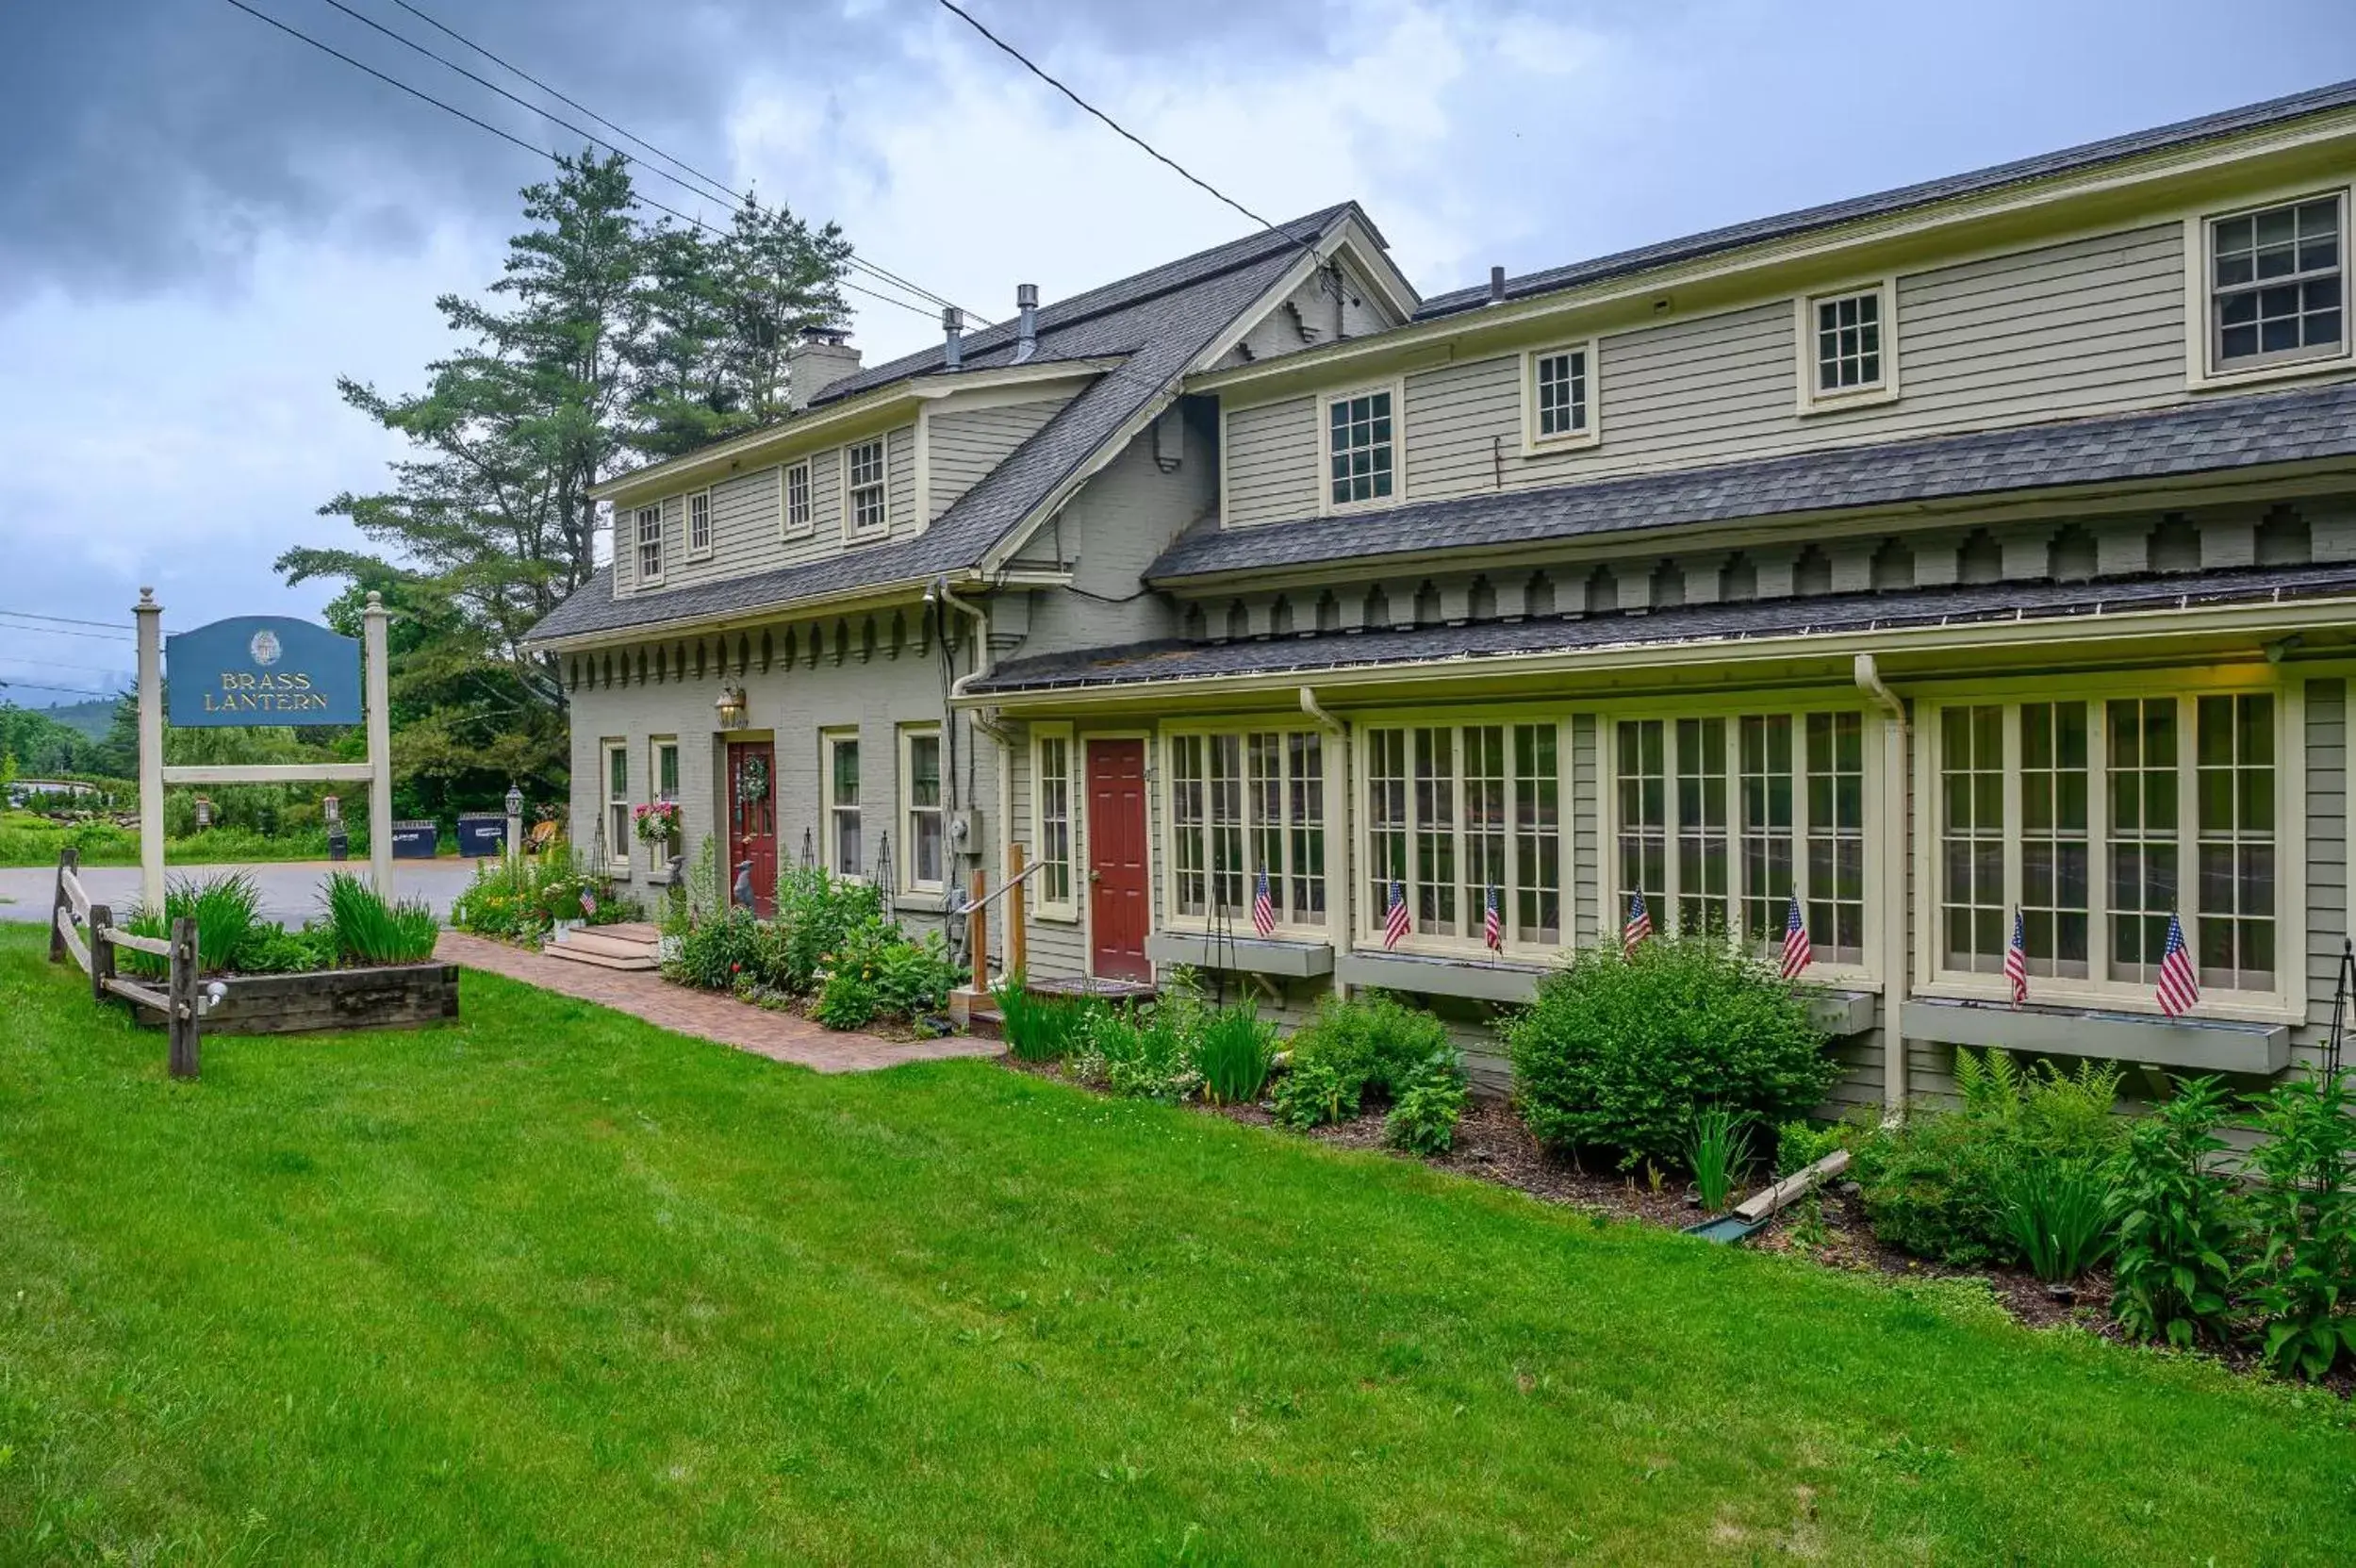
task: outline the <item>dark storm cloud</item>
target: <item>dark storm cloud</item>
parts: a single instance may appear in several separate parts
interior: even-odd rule
[[[46,283],[85,294],[136,291],[236,274],[262,236],[338,233],[366,247],[408,245],[433,218],[512,215],[515,188],[543,173],[523,152],[354,71],[220,0],[22,0],[0,8],[0,91],[11,110],[0,163],[0,303]],[[819,82],[836,61],[868,71],[908,57],[908,44],[948,20],[926,0],[854,8],[719,0],[690,6],[599,0],[419,0],[420,8],[581,101],[715,173],[725,173],[717,139],[738,80],[764,68]],[[1117,54],[1192,54],[1212,45],[1319,53],[1315,3],[1152,6],[977,0],[976,12],[1012,41],[1043,53],[1062,40]],[[544,148],[571,151],[582,139],[417,56],[318,0],[246,0],[249,5]],[[537,95],[387,0],[344,3],[531,98]],[[962,35],[980,69],[1015,70],[977,37]],[[680,199],[651,181],[648,193]]]

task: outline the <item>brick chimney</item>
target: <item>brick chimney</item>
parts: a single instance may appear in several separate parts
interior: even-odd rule
[[[861,371],[861,351],[847,342],[848,334],[839,328],[805,328],[786,352],[788,404],[797,411],[807,408],[826,388]]]

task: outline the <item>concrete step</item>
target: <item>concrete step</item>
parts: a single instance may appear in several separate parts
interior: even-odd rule
[[[569,962],[612,969],[643,971],[655,969],[660,966],[651,950],[635,948],[625,953],[609,952],[572,943],[550,943],[543,949],[544,956]]]
[[[590,933],[651,945],[659,942],[661,933],[658,926],[646,922],[621,922],[601,926],[577,928],[576,934]]]
[[[990,1040],[1004,1040],[1003,1015],[994,1007],[975,1008],[968,1016],[968,1032],[975,1038]]]
[[[622,933],[632,928],[607,927],[603,928],[577,928],[561,933],[555,946],[615,958],[642,958],[652,960],[659,958],[659,934],[638,938]],[[638,928],[651,933],[652,928]]]

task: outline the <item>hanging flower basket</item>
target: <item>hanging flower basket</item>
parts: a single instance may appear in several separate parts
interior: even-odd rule
[[[634,807],[634,830],[638,841],[648,845],[666,845],[676,841],[681,827],[681,813],[679,803],[668,801],[656,801]]]

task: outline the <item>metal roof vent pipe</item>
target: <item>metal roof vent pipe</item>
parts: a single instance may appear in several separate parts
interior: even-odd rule
[[[1024,283],[1017,286],[1018,322],[1015,346],[1012,363],[1022,363],[1030,359],[1036,351],[1036,319],[1038,301],[1038,289],[1035,284]]]
[[[1501,265],[1492,265],[1490,273],[1488,299],[1491,304],[1504,303],[1506,297],[1506,269]]]
[[[945,335],[945,370],[955,371],[962,368],[963,358],[962,339],[964,323],[963,310],[952,305],[943,306],[942,322]]]

